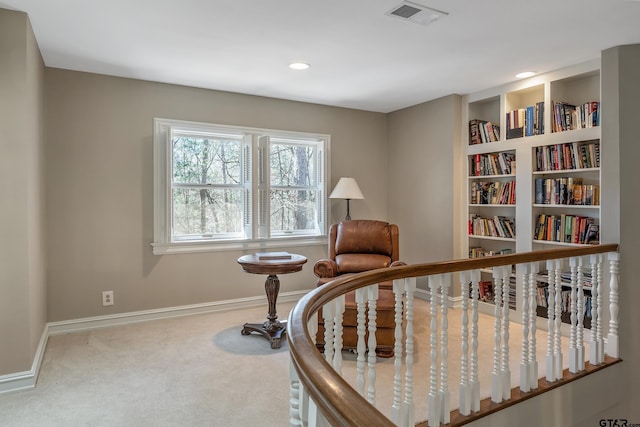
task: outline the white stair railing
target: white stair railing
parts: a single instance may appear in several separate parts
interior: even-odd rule
[[[378,281],[389,280],[389,273],[384,278],[373,276],[374,284],[353,284],[357,309],[357,344],[354,381],[332,383],[349,389],[348,382],[355,384],[355,396],[343,390],[350,398],[349,402],[333,402],[328,389],[322,393],[324,383],[321,379],[338,378],[343,370],[342,343],[342,320],[346,290],[330,300],[318,305],[315,312],[301,317],[307,319],[304,326],[313,340],[317,330],[317,308],[322,307],[325,327],[324,365],[316,361],[316,346],[299,353],[292,351],[290,391],[290,425],[298,426],[358,425],[356,419],[366,420],[368,425],[414,426],[416,422],[416,403],[426,404],[428,425],[450,424],[452,409],[457,409],[457,416],[472,417],[480,415],[480,399],[485,398],[499,404],[511,400],[510,337],[513,328],[519,328],[522,333],[519,376],[519,391],[526,394],[539,389],[537,350],[538,317],[537,310],[540,257],[519,256],[526,262],[507,262],[513,259],[508,254],[501,265],[496,259],[487,260],[493,272],[494,297],[493,318],[493,360],[491,366],[491,390],[489,396],[480,396],[479,369],[479,286],[481,274],[476,262],[465,262],[474,268],[455,269],[445,273],[424,274],[434,265],[397,267],[393,277],[395,340],[391,382],[380,383],[377,369],[385,368],[376,357],[376,346]],[[577,255],[558,258],[550,255],[546,262],[548,288],[545,375],[546,381],[552,383],[563,379],[563,357],[568,358],[569,373],[577,374],[592,366],[605,363],[605,355],[618,358],[619,260],[617,252],[608,252],[610,282],[608,286],[609,319],[606,343],[603,332],[603,277],[604,249],[575,250]],[[457,408],[451,408],[450,368],[459,364],[450,362],[449,348],[452,332],[449,326],[449,289],[456,271],[462,299],[459,309],[460,325],[460,377]],[[429,319],[416,319],[414,309],[417,277],[426,277],[430,296]],[[509,305],[513,266],[515,266],[515,279],[521,292],[521,323],[512,322]],[[586,282],[591,292],[590,311],[589,361],[586,360],[584,321],[587,304],[584,294]],[[392,392],[390,408],[375,409],[379,387],[389,388]],[[415,357],[416,345],[429,348],[422,352],[425,376],[415,376]],[[423,342],[414,342],[414,324],[417,320],[428,330],[428,339]],[[288,320],[295,330],[288,330],[290,342],[301,343],[295,320],[296,306]],[[428,393],[416,397],[416,381],[424,380]],[[570,315],[570,323],[562,334],[562,313],[566,310]],[[307,298],[320,298],[315,291],[299,303],[306,307],[311,305]],[[570,270],[570,280],[563,282],[562,270],[566,264]],[[303,380],[316,379],[305,387],[300,380],[300,368],[304,373]],[[568,354],[564,356],[562,350],[562,340],[568,340]],[[343,423],[341,417],[353,417]]]

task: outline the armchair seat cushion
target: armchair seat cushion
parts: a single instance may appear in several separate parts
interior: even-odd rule
[[[352,273],[356,273],[381,268],[389,267],[391,260],[389,256],[380,254],[360,253],[347,253],[336,255],[335,261],[338,267],[339,274]]]

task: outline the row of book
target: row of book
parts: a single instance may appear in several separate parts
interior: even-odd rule
[[[572,170],[579,169],[600,167],[600,144],[597,142],[588,142],[584,143],[578,142],[535,147],[535,151],[536,171]]]
[[[495,216],[492,218],[488,218],[482,217],[476,214],[471,214],[469,220],[469,229],[468,231],[470,235],[506,238],[515,238],[515,224],[513,219],[511,218],[500,216]]]
[[[482,247],[470,247],[469,250],[469,258],[479,258],[492,256],[508,254],[512,253],[512,249],[508,248],[501,249],[497,251],[489,250]]]
[[[495,142],[500,140],[500,128],[497,124],[487,121],[476,119],[474,119],[469,122],[469,145],[481,144],[484,143]]]
[[[595,206],[599,205],[599,186],[594,184],[583,184],[581,177],[561,177],[559,178],[536,178],[534,182],[535,190],[535,204],[586,205],[591,206]]]
[[[595,127],[600,125],[600,102],[596,101],[587,102],[580,105],[573,105],[565,102],[557,101],[552,101],[553,114],[552,115],[552,124],[553,132],[558,132],[578,129]]]
[[[471,183],[470,187],[470,204],[488,204],[511,205],[515,204],[515,189],[516,181],[501,182],[499,181],[492,182],[481,181]]]
[[[599,226],[596,222],[595,218],[564,214],[556,215],[541,214],[537,216],[534,238],[540,240],[565,243],[586,244],[599,244]]]
[[[590,270],[590,266],[584,266],[582,273],[582,284],[584,289],[590,289],[592,285],[592,275]],[[571,286],[572,279],[571,276],[571,270],[567,271],[562,271],[560,278],[562,286]],[[548,271],[544,271],[537,275],[538,282],[543,282],[545,285],[551,282]],[[577,269],[576,271],[576,281],[577,279]]]
[[[539,102],[534,105],[513,110],[506,113],[507,135],[507,139],[518,138],[529,136],[544,134],[544,102]]]
[[[516,165],[514,152],[499,152],[501,153],[478,154],[470,157],[470,176],[480,176],[503,175],[515,174]]]
[[[548,307],[548,301],[549,293],[548,286],[539,286],[537,290],[537,294],[536,301],[538,306],[546,308]],[[561,291],[561,299],[560,308],[562,313],[569,313],[571,310],[571,291],[566,289]],[[585,294],[584,301],[584,313],[585,317],[592,318],[592,310],[591,312],[592,305],[591,296]]]

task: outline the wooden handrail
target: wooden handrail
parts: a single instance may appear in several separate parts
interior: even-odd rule
[[[287,337],[291,358],[301,383],[329,423],[333,426],[344,426],[365,425],[375,427],[390,427],[394,425],[383,414],[370,404],[339,375],[326,361],[313,342],[307,328],[309,320],[321,307],[339,296],[360,288],[376,283],[410,277],[417,277],[485,268],[534,262],[614,252],[618,251],[618,244],[604,244],[570,248],[565,248],[478,258],[409,265],[378,269],[356,274],[343,278],[338,278],[306,294],[295,306],[290,314],[287,329]]]

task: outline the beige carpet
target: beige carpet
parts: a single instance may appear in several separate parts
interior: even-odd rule
[[[272,350],[267,340],[258,335],[241,336],[242,323],[262,321],[266,316],[266,307],[246,309],[152,321],[51,337],[48,343],[36,389],[0,396],[0,426],[287,426],[289,419],[289,357],[286,341],[280,350]],[[427,320],[428,304],[416,299],[415,339],[417,344],[415,373],[422,378],[415,380],[416,420],[426,419],[427,380],[429,364]],[[457,384],[459,380],[459,310],[451,310],[449,318],[450,329],[449,374],[452,408],[457,407]],[[489,396],[493,334],[493,318],[481,315],[480,326],[482,359],[480,363],[483,397]],[[378,400],[384,413],[389,413],[394,359],[380,359],[377,372]],[[520,338],[518,327],[512,328],[511,337],[513,383],[517,384]],[[355,356],[344,352],[344,375],[355,383]],[[544,375],[544,356],[546,349],[546,333],[537,333],[540,375]],[[293,304],[277,304],[283,319]]]

